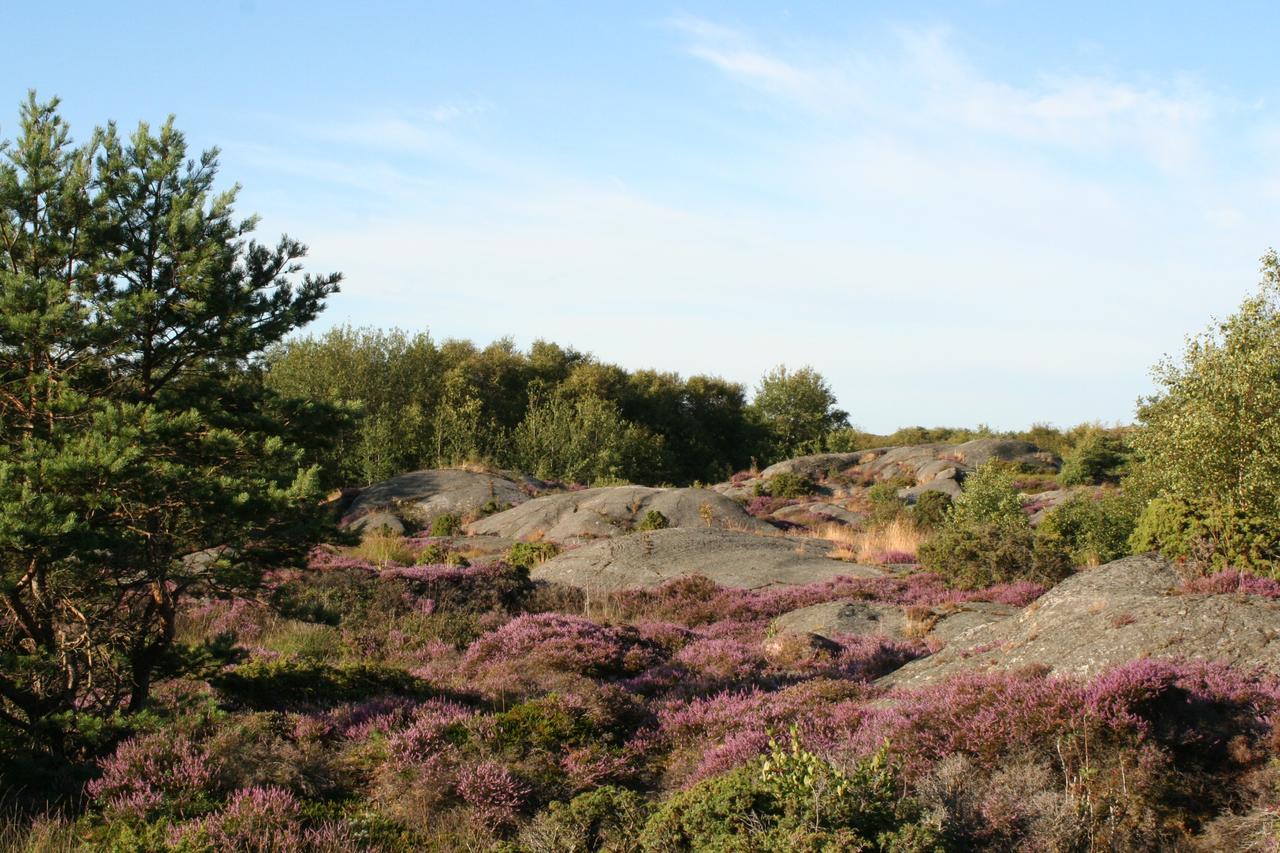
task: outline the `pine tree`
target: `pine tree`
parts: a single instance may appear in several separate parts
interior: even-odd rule
[[[255,221],[233,219],[234,190],[216,193],[217,151],[188,161],[185,140],[169,120],[155,134],[144,124],[125,142],[112,124],[77,147],[54,102],[40,103],[32,94],[22,109],[21,131],[0,162],[0,596],[0,718],[28,736],[57,744],[75,715],[142,709],[155,675],[173,660],[175,620],[181,599],[195,594],[244,593],[257,583],[265,566],[302,552],[314,516],[320,482],[309,456],[323,413],[270,394],[260,380],[261,352],[316,316],[340,276],[298,276],[305,246],[284,237],[272,248],[250,240]]]

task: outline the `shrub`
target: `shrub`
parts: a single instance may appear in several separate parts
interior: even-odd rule
[[[531,792],[530,788],[503,766],[493,762],[483,762],[473,766],[464,767],[459,773],[458,792],[463,800],[478,811],[483,818],[500,826],[509,824],[524,806]]]
[[[950,521],[956,524],[973,523],[1025,523],[1025,517],[1018,494],[1013,484],[1017,476],[1017,470],[1007,463],[993,459],[982,465],[965,477],[962,494],[955,499]]]
[[[944,492],[933,490],[927,490],[922,492],[917,496],[912,515],[917,526],[927,530],[935,529],[944,524],[950,513],[953,502],[951,496]]]
[[[1098,497],[1081,494],[1073,495],[1047,514],[1038,531],[1041,536],[1056,537],[1068,552],[1075,565],[1096,565],[1117,559],[1130,553],[1129,541],[1135,528],[1141,507],[1138,498],[1115,491],[1109,491]]]
[[[507,555],[507,562],[511,565],[530,570],[541,563],[557,555],[558,549],[555,544],[548,542],[518,542],[511,546]]]
[[[430,526],[430,535],[433,537],[449,537],[457,535],[461,532],[462,528],[461,518],[458,515],[450,513],[446,513],[437,516],[432,519]]]
[[[933,538],[923,543],[919,550],[920,563],[928,570],[945,578],[950,586],[960,589],[980,589],[994,584],[1024,581],[1050,586],[1070,575],[1072,567],[1069,555],[1056,539],[1035,534],[1024,519],[1021,524],[985,522],[951,522]]]
[[[602,625],[585,618],[549,613],[521,616],[473,643],[465,655],[464,664],[472,670],[497,665],[515,666],[532,675],[540,668],[602,677],[636,674],[657,661],[659,651],[632,627]]]
[[[787,472],[781,472],[771,477],[767,482],[765,488],[770,497],[786,499],[803,497],[813,493],[815,486],[808,478],[801,475]]]
[[[642,521],[637,525],[636,529],[640,531],[651,531],[669,528],[670,524],[669,520],[664,514],[657,510],[653,509],[648,511]]]
[[[1100,430],[1088,432],[1065,456],[1059,477],[1062,485],[1091,485],[1105,483],[1118,483],[1127,470],[1133,452],[1121,434]]]
[[[165,732],[137,736],[122,743],[112,755],[100,762],[101,775],[87,785],[86,792],[108,811],[142,820],[162,813],[173,817],[188,816],[207,808],[216,769],[190,740],[183,736]]]
[[[898,496],[898,491],[910,483],[895,478],[891,480],[874,484],[866,491],[866,497],[870,505],[871,519],[874,524],[886,524],[898,518],[904,512],[904,505]]]
[[[1197,571],[1218,571],[1230,567],[1274,576],[1280,568],[1280,523],[1258,516],[1249,516],[1238,510],[1232,511],[1223,505],[1162,495],[1150,501],[1139,517],[1129,543],[1135,552],[1158,551],[1167,558],[1188,562]]]
[[[640,849],[638,839],[650,810],[644,798],[632,791],[611,785],[606,785],[576,796],[569,803],[554,802],[520,835],[520,847],[535,853],[560,853],[564,851],[599,851],[603,853],[635,853]]]
[[[277,787],[253,787],[235,792],[223,809],[203,819],[178,828],[172,839],[184,848],[197,850],[290,853],[304,849],[304,834],[300,826],[301,806],[291,792]]]
[[[422,697],[427,691],[427,685],[401,669],[382,665],[364,664],[333,666],[314,661],[301,661],[285,659],[274,661],[253,660],[218,675],[210,681],[226,697],[237,703],[253,709],[285,709],[293,706],[362,700],[380,694],[399,694]]]
[[[916,816],[912,802],[898,798],[894,771],[882,751],[846,773],[804,749],[793,739],[790,749],[773,745],[770,755],[703,782],[670,798],[648,821],[639,840],[644,850],[856,850],[863,849],[928,850],[934,846],[928,832],[910,824]]]

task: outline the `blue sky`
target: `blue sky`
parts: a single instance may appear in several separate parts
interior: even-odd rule
[[[812,364],[826,375],[854,421],[868,430],[941,423],[1020,428],[1032,422],[1128,421],[1154,362],[1214,316],[1229,313],[1257,282],[1257,259],[1280,235],[1280,122],[1274,113],[1280,65],[1273,60],[1280,15],[1274,4],[1010,3],[681,4],[643,3],[243,3],[25,4],[5,11],[7,43],[0,74],[11,105],[0,112],[0,136],[10,135],[25,90],[60,96],[75,128],[175,115],[194,147],[220,146],[223,178],[243,184],[240,210],[262,215],[262,237],[286,232],[311,245],[311,269],[344,271],[346,283],[320,322],[427,329],[436,337],[552,339],[628,366],[717,374],[750,384],[775,363]]]

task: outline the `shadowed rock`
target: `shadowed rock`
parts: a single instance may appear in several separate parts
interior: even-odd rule
[[[519,539],[534,537],[559,542],[610,537],[630,532],[643,522],[648,513],[656,510],[666,518],[669,528],[701,527],[726,528],[762,532],[775,531],[773,527],[748,515],[738,503],[708,489],[677,488],[669,489],[638,486],[618,486],[583,490],[540,497],[509,510],[480,520],[470,526],[470,533],[496,535]]]
[[[841,635],[879,634],[897,639],[909,638],[934,637],[948,642],[970,630],[1007,618],[1019,612],[1018,608],[997,603],[977,602],[931,607],[904,608],[896,605],[862,601],[833,601],[802,608],[777,617],[772,624],[778,633],[815,634],[829,639]]]
[[[722,586],[751,589],[808,584],[840,576],[877,577],[885,574],[880,569],[828,559],[829,543],[796,537],[762,536],[724,530],[692,527],[642,532],[595,542],[566,552],[539,566],[532,574],[535,579],[564,584],[595,592],[634,587],[653,587],[677,578],[702,575]]]
[[[361,516],[377,512],[387,512],[413,524],[426,524],[439,515],[448,514],[464,515],[478,511],[490,503],[498,507],[514,506],[529,500],[531,495],[546,489],[547,485],[540,480],[511,472],[493,473],[475,472],[457,469],[439,469],[406,473],[363,489],[348,508],[347,515],[358,521]]]
[[[1028,666],[1044,667],[1051,673],[1091,676],[1113,665],[1145,657],[1180,657],[1224,661],[1240,667],[1260,667],[1280,675],[1280,602],[1242,594],[1178,594],[1176,572],[1168,562],[1148,555],[1127,558],[1072,576],[1011,618],[969,631],[932,656],[912,662],[880,680],[886,684],[916,686],[931,683],[966,670],[1015,669]]]

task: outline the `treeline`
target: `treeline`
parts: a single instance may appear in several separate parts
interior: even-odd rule
[[[744,385],[713,376],[688,376],[652,370],[631,371],[554,343],[539,340],[524,352],[506,338],[482,347],[465,340],[434,341],[429,334],[338,327],[318,336],[302,337],[280,345],[268,353],[266,383],[283,397],[330,403],[349,414],[321,464],[336,485],[366,484],[412,470],[477,462],[525,471],[547,479],[594,484],[623,481],[651,484],[717,483],[737,471],[802,454],[932,442],[960,442],[981,437],[1020,437],[1063,455],[1099,428],[1087,424],[1065,431],[1041,424],[1019,433],[977,429],[907,427],[885,436],[852,428],[823,376],[811,368],[778,367],[763,376],[749,398]]]

